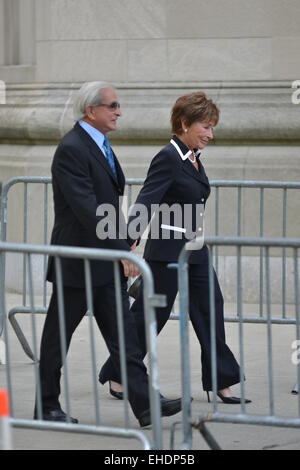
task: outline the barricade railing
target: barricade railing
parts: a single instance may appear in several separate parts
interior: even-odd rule
[[[239,315],[239,305],[241,293],[240,276],[237,275],[237,310],[236,315],[225,316],[225,321],[236,322],[240,325],[246,323],[263,323],[269,326],[275,323],[282,324],[295,324],[298,329],[297,316],[286,316],[286,290],[287,284],[286,273],[287,251],[295,248],[289,245],[288,232],[288,192],[300,189],[300,182],[256,181],[239,181],[215,180],[210,182],[215,191],[215,235],[219,238],[221,234],[220,223],[220,212],[221,190],[227,188],[236,189],[237,201],[237,214],[235,231],[238,238],[229,239],[228,236],[224,244],[224,238],[214,239],[207,239],[207,243],[215,240],[214,251],[215,268],[218,273],[219,266],[219,248],[238,246],[233,242],[239,238],[239,242],[246,241],[245,247],[256,247],[259,251],[260,256],[259,273],[260,311],[258,315]],[[264,288],[267,284],[267,263],[265,257],[266,246],[263,244],[270,242],[270,249],[274,247],[275,240],[263,239],[267,234],[265,229],[266,193],[268,189],[280,190],[282,194],[282,208],[277,204],[276,213],[282,215],[281,233],[283,240],[275,246],[281,251],[282,281],[282,316],[269,315],[268,294],[266,289],[267,299],[264,299]],[[23,240],[26,244],[28,240],[28,184],[44,184],[43,213],[43,241],[46,245],[48,241],[49,216],[48,212],[49,199],[48,195],[51,178],[45,177],[20,177],[9,181],[3,188],[1,203],[1,241],[7,241],[8,194],[11,188],[17,184],[24,184],[24,211]],[[244,233],[243,226],[243,206],[242,202],[244,189],[257,189],[259,193],[259,211],[258,215],[259,239],[252,239],[252,243],[241,237]],[[31,307],[27,303],[27,288],[28,260],[24,252],[23,271],[23,305],[14,307],[9,313],[9,318],[26,353],[34,360],[36,359],[21,329],[15,319],[16,313],[26,313],[31,314]],[[133,204],[133,186],[141,186],[144,180],[141,178],[127,180],[128,190],[128,205]],[[47,299],[46,282],[43,286],[43,306],[35,306],[35,313],[45,313],[47,309]],[[0,271],[0,279],[5,279],[5,252],[1,254]],[[203,423],[198,420],[199,425],[208,440],[211,438]],[[3,331],[5,318],[0,312],[0,339]],[[275,418],[263,417],[264,424],[273,423]],[[44,261],[43,270],[45,275],[46,270],[47,254],[43,252]],[[241,259],[237,258],[237,270],[242,263],[242,252]],[[215,420],[219,419],[220,415],[215,413]],[[293,390],[298,393],[298,384]],[[287,423],[291,426],[295,421]],[[255,419],[261,422],[259,417]],[[28,347],[26,352],[26,343]]]
[[[205,241],[209,249],[209,271],[211,350],[212,370],[213,398],[213,409],[206,415],[199,416],[194,419],[191,414],[190,367],[188,316],[189,308],[188,261],[191,252],[185,247],[182,251],[177,265],[180,296],[180,332],[182,377],[183,410],[182,419],[183,437],[182,448],[190,449],[192,445],[192,429],[198,429],[210,447],[214,449],[221,449],[211,433],[205,425],[210,422],[272,426],[289,428],[300,428],[300,395],[298,399],[298,414],[293,417],[280,417],[275,414],[273,349],[272,338],[272,325],[276,322],[272,316],[271,301],[271,286],[270,249],[289,249],[293,251],[294,278],[295,338],[300,346],[300,334],[299,259],[300,239],[272,239],[233,237],[208,237]],[[237,262],[238,294],[237,305],[238,309],[239,337],[240,380],[241,407],[239,413],[220,413],[217,401],[218,386],[217,381],[217,366],[215,320],[215,307],[213,261],[213,253],[216,247],[228,246],[236,248]],[[267,323],[268,382],[269,386],[268,395],[268,411],[260,415],[251,415],[246,412],[245,397],[245,361],[244,338],[245,317],[243,311],[243,285],[242,250],[248,247],[258,247],[263,250],[266,274],[265,279],[266,297]],[[300,360],[297,364],[297,379],[300,384]],[[174,441],[175,423],[172,430],[171,449]],[[199,250],[203,246],[200,242]]]
[[[13,427],[36,429],[44,429],[56,431],[110,436],[135,439],[141,443],[144,449],[163,449],[160,400],[159,394],[155,306],[164,306],[164,298],[154,294],[154,288],[151,270],[145,261],[130,252],[62,247],[1,243],[0,248],[1,263],[6,253],[14,253],[27,257],[27,271],[29,291],[31,322],[31,330],[35,363],[35,378],[31,394],[33,398],[36,392],[37,402],[37,420],[27,420],[16,416],[15,397],[19,391],[14,387],[13,375],[17,373],[17,368],[14,368],[13,353],[9,345],[9,338],[7,327],[5,284],[5,277],[2,270],[0,282],[0,314],[3,324],[7,363],[0,371],[1,376],[6,370],[6,381],[9,394],[11,410],[11,417],[10,422]],[[64,313],[63,286],[61,262],[61,258],[74,258],[83,260],[85,271],[85,283],[87,306],[86,326],[89,333],[92,375],[91,380],[94,399],[94,415],[97,423],[89,425],[70,424],[71,411],[70,380],[68,358],[64,362],[64,393],[68,423],[44,422],[42,418],[41,387],[38,368],[38,343],[36,318],[35,287],[33,279],[32,261],[35,255],[50,256],[54,257],[56,271],[57,289],[59,302],[60,332],[63,358],[66,356],[66,340],[64,332]],[[121,374],[124,393],[124,426],[116,427],[103,425],[100,415],[96,362],[96,344],[94,336],[94,321],[93,296],[91,276],[91,262],[96,260],[111,261],[114,267],[114,272],[120,354]],[[152,431],[153,442],[151,444],[143,431],[130,428],[126,363],[125,337],[123,327],[120,262],[123,258],[130,261],[138,267],[143,277],[144,283],[144,300],[147,344],[149,352],[149,392],[151,409]]]
[[[214,208],[214,226],[209,229],[216,236],[222,236],[221,216],[224,197],[223,190],[230,190],[234,192],[230,195],[231,207],[236,206],[237,210],[234,225],[230,224],[233,232],[230,236],[243,236],[248,235],[243,228],[243,191],[251,190],[251,194],[258,190],[257,198],[259,199],[256,225],[259,237],[269,236],[266,230],[265,214],[270,212],[269,205],[266,209],[266,190],[282,191],[276,200],[276,207],[271,209],[276,213],[275,225],[280,236],[284,238],[289,237],[288,222],[288,211],[289,191],[294,197],[294,191],[300,189],[300,182],[217,180],[212,180],[211,183],[214,193],[211,204]],[[30,208],[28,202],[31,185],[43,185],[43,194],[41,198],[42,228],[42,240],[38,242],[46,245],[49,241],[48,229],[53,225],[49,223],[49,208],[50,204],[49,191],[52,181],[51,177],[18,177],[10,180],[2,187],[1,210],[1,241],[7,241],[7,224],[8,216],[11,212],[8,207],[8,198],[10,190],[17,185],[23,184],[23,209],[24,217],[22,231],[22,242],[27,243],[29,239],[29,220],[28,212]],[[8,316],[14,330],[26,354],[34,361],[33,353],[20,325],[16,319],[16,315],[20,313],[29,314],[30,310],[27,297],[27,261],[24,255],[22,282],[22,305],[15,306],[9,311]],[[281,271],[281,317],[276,317],[273,322],[282,323],[294,323],[294,319],[287,316],[287,258],[286,250],[284,246],[280,255]],[[258,264],[259,280],[259,313],[245,317],[244,321],[266,323],[264,292],[264,268],[263,249],[259,248]],[[42,304],[36,307],[36,313],[47,313],[47,287],[46,280],[47,258],[45,255],[43,262],[41,279],[42,285]],[[135,199],[134,189],[138,189],[144,182],[144,178],[128,178],[127,183],[127,201],[129,208]],[[219,247],[217,246],[215,252],[215,264],[217,275],[219,271]],[[234,315],[227,315],[225,321],[237,322],[238,318]],[[5,273],[5,257],[0,268],[0,275]],[[170,318],[178,320],[178,315],[174,313]],[[3,327],[0,320],[0,339],[2,334]],[[1,338],[0,340],[0,363],[1,361]]]
[[[0,228],[1,232],[1,242],[7,242],[7,228],[8,202],[9,190],[17,185],[24,184],[23,193],[23,237],[22,241],[25,245],[28,241],[28,186],[32,184],[36,185],[41,183],[44,187],[43,210],[43,239],[42,244],[48,245],[48,214],[49,210],[48,197],[48,189],[52,182],[52,178],[48,177],[18,177],[10,180],[2,187],[1,204],[0,216],[1,224]],[[34,361],[34,357],[31,348],[28,343],[20,326],[14,317],[18,313],[30,313],[30,309],[27,303],[27,264],[26,257],[24,254],[23,261],[22,290],[22,306],[16,306],[9,312],[8,317],[26,354]],[[43,269],[43,305],[36,308],[36,313],[46,313],[47,309],[47,287],[46,280],[47,256],[44,256]],[[0,272],[0,279],[5,279],[6,271],[6,257],[4,252],[1,257]],[[3,321],[0,316],[0,339],[3,333]],[[5,362],[3,354],[1,359],[0,355],[0,363]],[[0,349],[1,347],[1,338],[0,340]]]

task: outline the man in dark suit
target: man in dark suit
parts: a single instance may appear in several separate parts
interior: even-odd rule
[[[76,123],[73,129],[64,136],[55,153],[52,169],[55,219],[51,244],[93,248],[114,249],[130,251],[130,247],[119,224],[119,217],[116,217],[115,236],[107,238],[96,235],[97,226],[102,219],[96,210],[103,204],[110,204],[118,216],[120,209],[120,198],[124,193],[125,179],[121,167],[111,148],[106,133],[116,130],[118,118],[122,115],[115,89],[100,82],[85,83],[79,91],[74,108]],[[59,403],[62,358],[60,342],[57,290],[54,259],[50,257],[47,280],[53,283],[53,291],[42,336],[40,364],[40,372],[42,399],[43,420],[65,422],[67,418]],[[129,300],[127,292],[127,277],[137,275],[137,270],[132,263],[122,259],[122,295],[129,395],[129,400],[133,411],[141,426],[150,425],[150,417],[148,387],[148,378],[139,345],[134,319],[129,310]],[[95,319],[104,338],[116,369],[120,372],[120,365],[113,266],[111,262],[98,261],[91,263],[94,310]],[[62,266],[67,350],[73,334],[87,310],[83,260],[62,259]],[[163,399],[162,404],[162,416],[170,416],[181,410],[181,400],[171,400]],[[78,421],[72,418],[73,424]]]

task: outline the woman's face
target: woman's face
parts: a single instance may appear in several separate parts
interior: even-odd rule
[[[209,141],[213,139],[213,129],[214,125],[210,122],[201,122],[197,121],[192,124],[189,127],[183,124],[184,133],[180,136],[189,149],[193,149],[197,148],[201,149],[205,148]]]

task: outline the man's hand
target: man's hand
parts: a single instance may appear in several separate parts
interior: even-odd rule
[[[124,273],[125,277],[136,277],[140,275],[140,272],[137,266],[131,262],[127,260],[121,260],[122,266],[123,264]]]

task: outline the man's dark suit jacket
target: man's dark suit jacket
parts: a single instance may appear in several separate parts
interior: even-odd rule
[[[116,180],[107,160],[94,141],[77,122],[73,129],[64,136],[57,149],[53,159],[52,170],[55,220],[51,240],[51,245],[60,245],[76,247],[113,249],[130,251],[130,247],[126,240],[121,238],[101,240],[96,236],[96,227],[101,218],[95,214],[100,204],[111,204],[115,207],[117,227],[115,232],[120,233],[118,224],[120,199],[124,192],[125,178],[120,165],[115,156],[115,161],[118,179]],[[82,260],[66,259],[62,260],[63,282],[64,286],[83,288],[85,284],[84,265]],[[95,261],[92,264],[92,286],[100,286],[109,283],[113,278],[113,266],[111,262]],[[47,281],[55,283],[55,266],[54,259],[50,257],[48,266]]]

